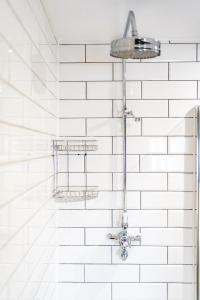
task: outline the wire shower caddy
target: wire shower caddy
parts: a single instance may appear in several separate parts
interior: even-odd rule
[[[54,172],[54,197],[58,202],[67,201],[81,201],[93,199],[98,197],[98,186],[87,186],[87,176],[86,161],[88,152],[92,152],[98,150],[97,140],[70,140],[58,139],[53,141],[53,150]],[[81,156],[82,154],[84,161],[84,169],[82,173],[85,181],[85,185],[70,185],[70,172],[69,161],[71,156],[74,155]],[[66,169],[67,170],[63,171],[61,163],[60,157],[64,158],[63,160],[66,165]],[[65,185],[60,179],[60,175],[65,174]]]

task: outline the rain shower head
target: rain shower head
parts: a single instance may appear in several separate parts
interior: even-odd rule
[[[139,59],[152,58],[160,55],[160,43],[159,41],[152,38],[147,38],[139,36],[138,35],[136,25],[134,12],[133,11],[129,11],[129,13],[123,38],[119,39],[113,40],[111,44],[111,50],[110,55],[114,57],[125,59]],[[128,32],[130,25],[132,29],[132,35],[131,37],[127,37]]]

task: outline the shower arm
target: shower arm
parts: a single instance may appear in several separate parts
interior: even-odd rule
[[[135,15],[133,11],[129,11],[128,17],[124,33],[123,38],[126,38],[128,34],[128,31],[131,25],[132,32],[132,36],[137,36],[138,34],[136,23]]]

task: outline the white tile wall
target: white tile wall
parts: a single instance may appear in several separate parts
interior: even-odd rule
[[[86,265],[85,269],[85,273],[86,281],[91,282],[138,282],[139,280],[139,267],[138,265],[134,266],[110,265]]]
[[[145,63],[142,62],[138,63],[128,63],[126,66],[126,72],[127,80],[167,80],[168,78],[168,67],[167,63]],[[115,65],[114,63],[114,79],[117,80],[122,80],[122,70],[121,65],[120,63],[116,63]]]
[[[162,55],[154,59],[134,62],[128,59],[127,66],[127,106],[138,116],[142,118],[141,122],[135,122],[131,119],[128,120],[127,156],[128,162],[128,195],[129,231],[132,235],[141,234],[142,238],[141,243],[135,243],[129,251],[129,256],[126,262],[121,261],[119,248],[116,241],[107,239],[108,232],[118,233],[121,225],[122,199],[122,154],[123,150],[121,112],[122,87],[121,76],[121,64],[119,60],[109,57],[109,44],[93,45],[61,45],[61,76],[60,80],[61,102],[61,135],[67,137],[84,137],[97,139],[100,147],[96,153],[88,154],[85,160],[85,170],[87,170],[87,184],[98,185],[100,190],[99,198],[77,203],[63,203],[58,206],[58,217],[57,222],[60,266],[59,266],[58,300],[64,299],[69,294],[75,300],[93,299],[98,300],[193,300],[193,237],[194,181],[195,168],[193,155],[195,151],[193,109],[199,103],[198,94],[199,66],[197,60],[197,44],[189,44],[164,43],[162,47]],[[70,176],[72,184],[80,180],[80,170],[84,170],[82,161],[77,168],[77,158],[71,161],[73,172]]]
[[[196,99],[197,97],[197,82],[195,81],[148,81],[143,83],[143,98],[146,99]]]
[[[110,284],[106,283],[64,283],[63,285],[61,282],[58,286],[59,294],[58,299],[60,300],[64,300],[66,299],[66,295],[70,295],[70,297],[74,300],[91,299],[100,300],[104,299],[105,300],[109,300],[110,298],[111,292],[111,288]]]
[[[114,283],[113,286],[113,299],[116,300],[128,300],[132,299],[143,300],[166,300],[167,298],[167,286],[164,284],[159,284],[139,283]]]
[[[163,266],[141,266],[141,281],[144,282],[180,282],[189,283],[193,282],[193,270],[192,266],[184,265],[167,265]]]
[[[58,87],[58,66],[57,51],[58,46],[50,27],[46,14],[39,0],[33,1],[26,0],[6,1],[2,0],[0,4],[0,32],[1,38],[0,87],[1,91],[0,98],[0,180],[1,184],[0,195],[0,274],[0,299],[5,300],[30,299],[51,299],[56,287],[55,258],[56,243],[55,236],[56,231],[55,224],[55,208],[52,201],[52,181],[53,173],[51,155],[52,140],[58,133],[58,97],[57,93]],[[54,272],[49,271],[54,268]]]
[[[106,81],[104,82],[88,82],[87,85],[87,95],[88,99],[121,99],[122,97],[122,83],[117,81],[118,82],[110,81]],[[126,85],[127,100],[128,99],[140,99],[141,97],[141,82],[137,81],[128,81]]]
[[[194,292],[194,288],[192,284],[182,284],[176,283],[178,284],[172,283],[170,283],[168,289],[168,296],[169,300],[175,299],[176,300],[185,300],[191,297],[191,295],[195,295]]]

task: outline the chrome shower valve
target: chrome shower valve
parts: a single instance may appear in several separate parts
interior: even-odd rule
[[[114,235],[110,233],[108,234],[108,238],[111,239],[118,241],[121,248],[121,256],[122,260],[126,260],[128,256],[128,253],[127,248],[131,248],[131,242],[134,241],[141,241],[141,237],[140,235],[132,236],[128,235],[128,233],[127,229],[124,229],[116,235]]]

